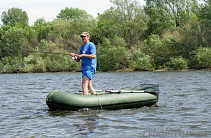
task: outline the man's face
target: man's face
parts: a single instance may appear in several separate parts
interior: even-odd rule
[[[89,42],[89,36],[84,36],[83,35],[82,40],[85,44]]]

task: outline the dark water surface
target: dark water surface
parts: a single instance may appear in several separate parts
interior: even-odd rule
[[[0,137],[75,137],[117,137],[121,138],[138,137],[211,137],[211,123],[210,119],[211,115],[211,71],[190,71],[186,72],[111,72],[107,73],[97,72],[93,80],[93,86],[97,89],[116,89],[128,87],[134,87],[141,83],[146,83],[159,84],[161,93],[156,107],[146,107],[135,109],[98,111],[94,110],[68,111],[49,111],[45,101],[46,96],[51,92],[57,90],[65,91],[73,93],[81,89],[81,73],[55,73],[33,74],[0,74]]]

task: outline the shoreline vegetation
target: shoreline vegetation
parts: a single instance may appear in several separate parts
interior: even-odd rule
[[[211,69],[185,69],[181,70],[165,69],[161,69],[146,71],[147,70],[142,71],[138,70],[140,71],[136,71],[129,69],[122,69],[120,70],[104,71],[98,71],[97,69],[97,72],[125,72],[123,73],[130,72],[181,72],[196,71],[211,71]],[[53,72],[6,72],[2,73],[0,68],[0,74],[20,74],[24,73],[22,74],[29,73],[72,73],[81,72],[81,70],[77,71],[69,71],[67,72],[68,71],[63,71],[59,72],[61,71]]]
[[[80,37],[81,32],[88,31],[91,35],[91,42],[95,43],[97,50],[97,56],[98,64],[97,71],[156,71],[164,71],[207,70],[211,70],[211,19],[209,15],[211,14],[211,0],[205,1],[201,4],[196,0],[177,0],[177,2],[171,1],[146,0],[146,6],[141,6],[137,0],[110,0],[111,7],[95,18],[90,15],[86,11],[76,8],[66,8],[61,10],[56,17],[54,21],[50,22],[46,22],[44,18],[37,19],[33,26],[28,26],[29,19],[27,13],[21,9],[13,7],[5,11],[1,15],[1,20],[3,23],[0,27],[0,73],[33,73],[56,72],[77,72],[81,70],[81,65],[72,60],[68,53],[79,53],[79,49],[83,44]]]

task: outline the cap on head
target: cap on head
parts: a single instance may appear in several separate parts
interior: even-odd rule
[[[87,32],[83,32],[80,36],[81,37],[85,37],[91,35]]]

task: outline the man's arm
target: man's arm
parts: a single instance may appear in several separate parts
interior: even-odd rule
[[[85,57],[91,59],[95,59],[96,57],[96,55],[94,54],[82,54],[77,56],[79,59],[80,62],[80,58]]]

